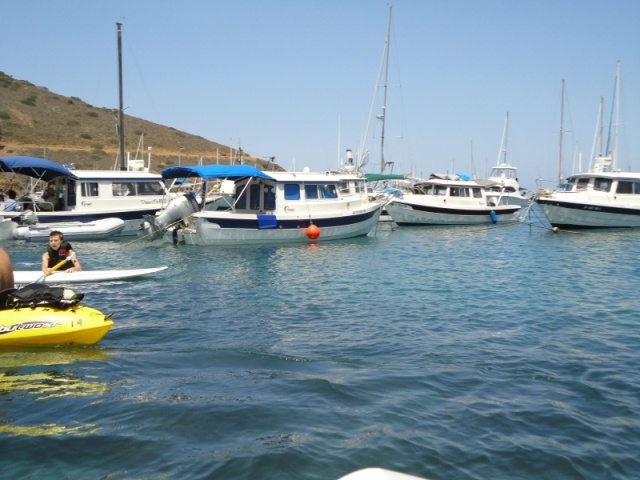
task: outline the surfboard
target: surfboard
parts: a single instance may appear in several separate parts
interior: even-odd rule
[[[38,282],[43,282],[47,284],[93,283],[118,280],[133,279],[150,275],[167,269],[167,266],[150,268],[136,269],[97,270],[83,270],[76,272],[55,272],[44,278],[42,271],[14,271],[14,281],[16,285],[23,285]]]

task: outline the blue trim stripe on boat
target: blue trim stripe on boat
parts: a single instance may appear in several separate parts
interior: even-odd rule
[[[635,215],[636,216],[640,215],[640,209],[636,208],[615,207],[596,205],[591,205],[568,202],[564,202],[550,199],[536,199],[537,203],[541,204],[574,210],[588,211],[611,214]]]
[[[495,210],[489,206],[484,210],[455,209],[449,208],[435,207],[411,204],[396,201],[395,203],[405,205],[411,207],[413,210],[431,213],[442,214],[461,215],[474,217],[475,216],[489,216],[491,211],[495,211],[496,215],[500,216],[503,215],[510,215],[522,208],[519,206],[515,206],[505,209]]]
[[[277,228],[284,229],[291,229],[306,228],[311,222],[320,228],[324,228],[357,224],[372,218],[379,210],[377,209],[370,212],[355,215],[331,217],[322,219],[318,218],[304,218],[292,220],[284,220],[277,219]],[[221,217],[217,218],[202,217],[206,222],[216,224],[225,229],[260,229],[257,218],[249,219],[238,219]]]

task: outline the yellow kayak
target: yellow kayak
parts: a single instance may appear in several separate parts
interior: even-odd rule
[[[12,308],[0,310],[0,347],[7,346],[40,346],[63,345],[89,345],[94,344],[101,340],[113,324],[112,320],[105,314],[95,309],[82,305],[74,305],[63,309],[51,306],[43,306]]]

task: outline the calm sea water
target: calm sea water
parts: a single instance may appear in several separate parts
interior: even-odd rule
[[[0,352],[0,461],[2,478],[334,479],[360,468],[378,466],[432,479],[640,479],[640,311],[638,298],[640,232],[553,233],[544,229],[521,224],[494,228],[396,228],[382,226],[369,237],[316,245],[273,247],[202,248],[119,241],[75,244],[85,270],[169,265],[169,270],[144,280],[75,286],[90,306],[113,314],[115,326],[97,346],[80,348],[20,349]],[[18,270],[37,269],[44,244],[12,242],[4,244]]]

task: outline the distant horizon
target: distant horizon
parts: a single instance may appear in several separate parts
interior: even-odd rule
[[[260,158],[274,157],[284,169],[328,170],[345,161],[347,148],[358,154],[376,91],[374,116],[381,114],[381,88],[376,86],[386,35],[389,7],[385,1],[292,2],[287,0],[196,2],[137,0],[92,4],[71,0],[55,4],[42,0],[29,0],[3,5],[5,37],[15,39],[3,55],[0,70],[11,76],[103,108],[118,108],[117,23],[122,23],[124,104],[126,114],[247,151]],[[498,161],[505,114],[509,112],[508,154],[525,187],[534,189],[536,178],[558,179],[561,85],[565,80],[563,176],[571,174],[575,151],[582,156],[583,171],[589,164],[601,96],[605,103],[605,120],[609,119],[617,61],[622,61],[621,85],[620,170],[639,170],[640,126],[633,118],[640,106],[640,62],[635,50],[640,42],[636,21],[640,16],[640,2],[594,0],[583,6],[570,1],[508,2],[504,0],[432,2],[401,0],[393,3],[386,107],[385,160],[393,163],[393,173],[413,172],[418,176],[456,170],[486,174]],[[374,119],[365,145],[370,159],[365,171],[379,172],[380,123]]]

